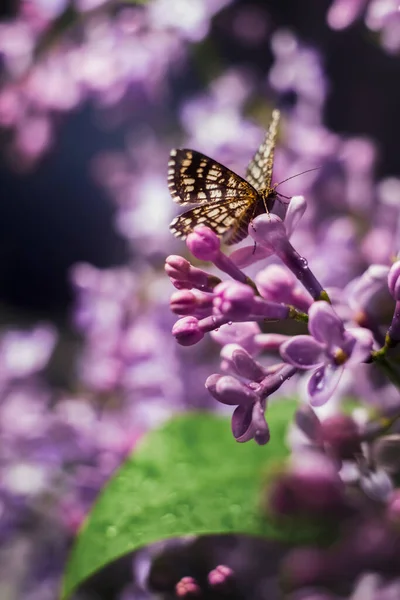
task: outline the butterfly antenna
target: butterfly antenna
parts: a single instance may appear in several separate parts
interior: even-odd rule
[[[321,168],[322,167],[317,167],[310,169],[297,174],[290,177],[276,184],[275,189],[280,185],[290,180],[303,174],[317,170]]]

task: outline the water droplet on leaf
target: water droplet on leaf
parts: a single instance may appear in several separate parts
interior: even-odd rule
[[[114,538],[117,534],[117,530],[115,526],[109,526],[106,531],[106,536],[109,538]]]

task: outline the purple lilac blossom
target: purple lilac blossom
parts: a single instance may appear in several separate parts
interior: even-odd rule
[[[395,54],[399,52],[400,48],[400,22],[398,2],[395,0],[334,0],[331,5],[327,14],[327,21],[332,29],[339,30],[347,28],[357,19],[363,16],[365,24],[370,31],[379,33],[381,47],[391,54]]]
[[[149,132],[136,147],[128,138],[126,152],[98,157],[93,168],[118,207],[117,228],[130,242],[140,276],[147,281],[145,291],[129,269],[100,272],[88,266],[78,267],[73,276],[77,299],[74,321],[85,339],[77,368],[81,394],[68,395],[49,388],[40,375],[51,354],[56,335],[48,326],[25,333],[4,333],[1,350],[4,361],[0,433],[6,452],[2,465],[1,520],[0,534],[9,541],[8,551],[19,560],[1,555],[1,565],[10,565],[14,587],[24,600],[55,598],[66,543],[78,529],[99,489],[145,430],[190,403],[206,404],[200,390],[211,367],[201,348],[194,347],[191,362],[169,337],[168,293],[159,271],[149,265],[164,251],[178,252],[179,244],[168,236],[167,226],[173,209],[168,201],[163,167],[170,143]],[[371,263],[390,269],[390,257],[400,249],[394,223],[398,221],[397,193],[386,181],[376,184],[372,174],[376,152],[371,141],[346,139],[325,129],[322,118],[329,85],[319,53],[301,43],[292,32],[280,30],[271,39],[275,62],[268,78],[269,87],[280,94],[291,90],[298,95],[294,109],[284,116],[284,134],[275,155],[274,182],[318,164],[322,169],[283,184],[282,193],[304,194],[308,206],[301,223],[289,221],[293,198],[284,221],[287,234],[318,280],[341,291],[359,277],[349,301],[341,294],[345,326],[335,350],[348,351],[357,363],[365,359],[368,340],[362,345],[348,327],[360,307],[377,320],[375,288],[367,282]],[[65,7],[65,2],[22,3],[18,21],[0,25],[1,54],[9,79],[0,92],[0,122],[13,136],[9,155],[23,157],[25,166],[34,163],[54,140],[54,114],[71,110],[90,97],[103,107],[116,106],[132,88],[139,87],[148,101],[167,98],[166,74],[184,63],[188,42],[204,38],[212,15],[226,3],[193,3],[194,9],[181,20],[174,18],[181,4],[158,1],[145,10],[127,6],[114,21],[104,15],[102,3],[82,1],[76,6],[86,15],[78,45],[67,35],[39,61],[32,65],[33,50],[42,32]],[[280,348],[289,342],[290,328],[271,333],[261,314],[256,321],[234,322],[230,310],[224,320],[208,321],[212,339],[221,346],[221,374],[211,376],[219,402],[238,400],[232,427],[237,438],[267,441],[269,434],[264,415],[266,390],[282,394],[300,387],[293,368],[277,362]],[[256,83],[250,72],[235,68],[213,79],[207,90],[181,103],[179,114],[185,145],[204,151],[243,174],[243,167],[262,137],[262,129],[242,114]],[[177,256],[168,265],[174,286],[193,295],[174,297],[174,312],[201,320],[236,300],[254,302],[254,287],[249,290],[218,278],[213,267],[209,273]],[[290,304],[303,313],[312,312],[312,297],[264,246],[240,248],[221,260],[234,272],[247,266],[261,294],[256,300],[283,303],[282,316]],[[388,48],[396,49],[396,20],[387,8],[379,17],[379,2],[369,2],[369,27],[382,32]],[[345,363],[350,377],[366,380],[370,365],[353,365],[351,359]],[[335,352],[324,337],[320,342],[325,370],[332,364]],[[43,575],[39,557],[55,554],[57,564]],[[36,523],[37,535],[29,539],[22,527],[27,518]],[[364,213],[364,234],[348,211],[355,208]],[[28,574],[15,568],[22,555],[31,566]],[[388,448],[377,447],[376,453],[387,462]],[[259,270],[253,266],[255,258],[270,261]],[[370,494],[380,486],[374,481],[363,486]],[[395,499],[389,504],[391,519],[397,514]],[[379,578],[376,594],[390,584]],[[349,23],[359,9],[353,3],[353,14],[341,20]],[[362,356],[352,356],[359,345],[363,346]],[[372,202],[377,207],[371,223],[370,209]],[[149,308],[143,312],[143,291]],[[338,443],[331,431],[330,447]],[[369,395],[378,395],[371,382]],[[387,291],[379,277],[379,291]],[[367,561],[367,568],[382,566]],[[377,343],[380,338],[369,322]],[[105,400],[101,411],[97,399]],[[241,253],[242,261],[232,259]]]
[[[189,43],[201,40],[207,35],[213,15],[229,4],[230,0],[209,1],[197,0],[188,11],[179,0],[170,1],[165,11],[165,0],[157,0],[147,7],[125,6],[113,13],[113,1],[74,3],[73,23],[55,43],[44,43],[54,20],[69,8],[66,2],[44,3],[22,0],[16,20],[0,24],[0,54],[4,71],[4,82],[0,90],[0,126],[13,133],[8,156],[20,168],[31,167],[54,142],[54,114],[70,111],[90,98],[103,108],[118,105],[134,87],[139,88],[150,102],[167,94],[166,77],[175,65],[182,63]]]
[[[327,401],[337,385],[345,367],[354,365],[369,359],[373,344],[373,337],[370,331],[362,328],[345,330],[341,319],[337,316],[332,307],[325,302],[315,302],[309,309],[309,320],[308,325],[311,336],[297,336],[292,340],[285,342],[280,349],[281,356],[288,362],[300,369],[314,370],[308,384],[308,389],[312,404],[319,406]]]

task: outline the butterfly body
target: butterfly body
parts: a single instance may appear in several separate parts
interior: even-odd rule
[[[184,149],[171,151],[168,173],[168,185],[173,200],[182,206],[193,204],[198,205],[172,220],[170,227],[171,231],[178,238],[185,239],[195,226],[201,224],[207,225],[229,245],[239,242],[247,236],[249,223],[255,216],[270,211],[278,194],[271,185],[274,151],[279,121],[279,111],[275,110],[265,139],[249,165],[244,179],[220,163],[194,150]]]

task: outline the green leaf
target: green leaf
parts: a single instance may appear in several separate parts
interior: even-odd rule
[[[104,488],[79,535],[68,562],[63,584],[62,598],[66,598],[87,578],[102,567],[126,553],[163,539],[193,534],[240,533],[278,539],[293,539],[293,534],[278,528],[261,513],[260,498],[267,473],[288,454],[284,439],[288,424],[291,420],[296,406],[295,401],[281,400],[270,405],[267,414],[271,435],[268,445],[260,447],[253,441],[243,444],[237,443],[232,436],[228,419],[211,413],[186,413],[171,420],[160,429],[149,433],[135,449],[132,455]]]

